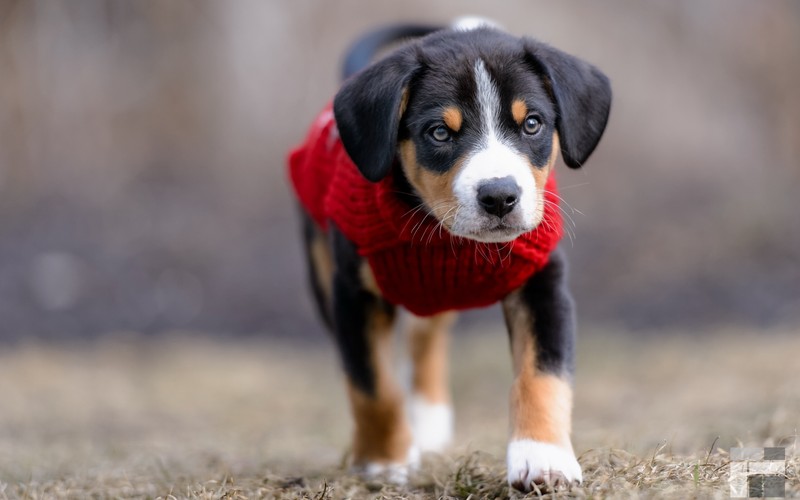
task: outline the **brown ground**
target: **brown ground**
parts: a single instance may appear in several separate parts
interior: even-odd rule
[[[0,356],[0,498],[154,498],[158,497],[219,498],[286,497],[290,498],[397,497],[508,497],[503,462],[510,366],[505,336],[500,330],[487,334],[467,333],[457,336],[452,353],[458,446],[448,456],[432,458],[407,489],[366,484],[348,476],[343,468],[350,424],[341,377],[333,354],[323,347],[215,341],[181,335],[155,341],[122,336],[88,347],[56,348],[38,345],[7,348]],[[574,497],[728,497],[728,448],[735,444],[786,446],[789,459],[787,495],[800,496],[796,443],[800,418],[800,336],[791,332],[735,332],[637,338],[585,330],[581,338],[576,389],[575,444],[586,482],[571,492]]]

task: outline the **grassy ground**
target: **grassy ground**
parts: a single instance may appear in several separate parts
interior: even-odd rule
[[[315,347],[215,341],[185,335],[151,342],[119,336],[89,347],[56,348],[34,345],[7,348],[0,356],[0,498],[240,498],[451,497],[494,498],[517,497],[505,486],[503,458],[510,370],[505,336],[500,330],[480,335],[474,331],[455,337],[452,355],[458,445],[447,456],[429,457],[410,485],[402,488],[365,483],[349,476],[344,467],[350,424],[339,370],[325,339]],[[579,344],[574,443],[584,470],[585,484],[557,497],[600,498],[676,497],[728,498],[728,449],[736,444],[787,446],[787,496],[800,496],[796,439],[800,422],[800,336],[793,332],[741,332],[638,338],[585,330]]]

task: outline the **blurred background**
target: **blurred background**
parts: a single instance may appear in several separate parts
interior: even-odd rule
[[[0,336],[3,340],[92,338],[114,332],[204,331],[217,335],[311,339],[324,337],[307,293],[296,215],[284,172],[286,152],[302,139],[312,118],[337,90],[340,57],[356,36],[381,24],[402,21],[445,23],[464,14],[492,17],[514,34],[532,35],[596,64],[611,78],[615,96],[609,127],[596,153],[581,172],[558,167],[563,196],[574,210],[575,238],[564,243],[572,263],[571,280],[582,324],[626,331],[693,331],[731,326],[759,329],[800,325],[800,75],[800,2],[696,1],[457,2],[257,1],[0,0]],[[497,309],[470,314],[473,321],[499,320]]]

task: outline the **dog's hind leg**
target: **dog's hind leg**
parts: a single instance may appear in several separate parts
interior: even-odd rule
[[[329,329],[333,329],[332,310],[332,285],[334,265],[330,247],[327,236],[303,209],[300,209],[303,225],[303,241],[306,254],[309,284],[321,318]]]
[[[409,409],[415,445],[422,452],[428,451],[439,452],[451,443],[453,431],[453,417],[448,379],[448,341],[449,331],[456,318],[455,312],[447,312],[429,317],[411,316],[408,329],[409,350],[412,363],[411,397],[409,403]]]
[[[359,257],[354,246],[336,229],[332,227],[331,232],[336,267],[333,279],[333,310],[334,332],[348,380],[348,392],[355,424],[352,454],[354,467],[364,475],[381,477],[396,482],[405,482],[409,465],[418,459],[412,445],[412,438],[405,412],[402,389],[394,380],[391,365],[392,326],[395,314],[394,306],[383,300],[369,281],[367,264]]]

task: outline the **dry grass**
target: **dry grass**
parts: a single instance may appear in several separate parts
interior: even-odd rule
[[[505,335],[498,331],[486,335],[466,334],[456,338],[452,357],[458,445],[448,456],[429,457],[410,485],[402,488],[365,483],[347,475],[343,466],[350,424],[341,379],[333,354],[322,346],[304,347],[259,343],[222,342],[184,336],[154,341],[119,336],[89,347],[56,348],[33,345],[5,349],[0,362],[0,498],[249,498],[444,497],[501,498],[519,496],[504,485],[503,447],[507,421],[506,396],[510,373]],[[557,497],[596,498],[678,497],[683,498],[728,498],[728,449],[738,444],[788,446],[787,495],[800,496],[796,442],[800,418],[800,336],[790,332],[709,334],[641,339],[586,331],[581,339],[576,390],[575,445],[585,476],[585,484]]]

